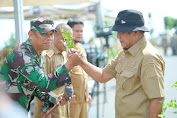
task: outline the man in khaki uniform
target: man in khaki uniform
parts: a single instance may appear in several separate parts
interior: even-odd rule
[[[51,47],[51,49],[46,52],[45,57],[46,64],[45,69],[45,73],[48,74],[54,72],[54,71],[65,63],[66,63],[66,48],[63,43],[64,39],[62,35],[61,30],[62,29],[63,29],[65,33],[67,29],[68,31],[69,29],[69,33],[73,34],[72,30],[69,25],[64,24],[60,24],[56,26],[56,28],[57,32],[55,32],[54,39],[54,41]],[[53,118],[69,118],[69,103],[63,106],[59,106],[52,111],[50,117]],[[40,103],[39,99],[35,98],[34,111],[34,118],[42,118],[41,115],[41,108],[42,104]],[[56,89],[57,90],[51,91],[58,95],[63,94],[65,86],[63,86]]]
[[[70,103],[70,117],[73,118],[87,118],[87,104],[90,104],[91,100],[91,97],[89,93],[88,80],[88,76],[84,70],[79,66],[75,66],[70,73],[72,83],[74,91],[74,95],[76,95],[76,96]],[[84,58],[87,60],[87,55],[84,48],[80,42],[82,41],[83,37],[83,28],[84,24],[83,23],[80,19],[76,18],[72,18],[66,23],[72,28],[73,32],[74,40],[75,42],[75,46],[82,50]]]
[[[158,118],[158,114],[161,114],[162,106],[160,102],[164,100],[165,95],[164,94],[164,75],[165,63],[162,57],[158,54],[157,50],[153,47],[149,41],[145,39],[144,33],[149,31],[144,25],[144,19],[142,13],[136,10],[123,10],[119,12],[119,13],[112,28],[113,31],[117,31],[117,39],[118,37],[123,48],[115,58],[103,69],[101,69],[80,58],[82,62],[80,65],[88,74],[90,76],[97,81],[104,83],[114,78],[116,79],[116,85],[115,108],[115,117],[118,118]],[[75,51],[74,48],[70,55]]]

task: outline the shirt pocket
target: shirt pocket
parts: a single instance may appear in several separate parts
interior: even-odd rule
[[[80,66],[76,66],[70,71],[70,75],[73,87],[76,88],[80,88],[78,89],[82,88],[83,85],[85,80],[83,71],[81,67]]]
[[[118,79],[122,71],[122,66],[119,64],[118,63],[115,67],[115,71],[117,72],[116,75],[116,79]]]
[[[129,92],[133,90],[134,84],[134,77],[133,77],[135,74],[136,73],[128,70],[124,70],[126,71],[122,71],[120,75],[120,80],[121,86],[124,91]]]

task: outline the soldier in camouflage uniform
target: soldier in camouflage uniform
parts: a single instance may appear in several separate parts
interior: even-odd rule
[[[61,29],[63,29],[63,32],[66,32],[68,29],[69,33],[67,34],[73,34],[72,29],[67,25],[62,23],[56,26],[56,31],[54,35],[54,42],[52,44],[51,49],[46,51],[45,58],[46,65],[45,68],[45,73],[48,74],[54,72],[57,68],[61,66],[67,61],[66,52],[66,48],[63,42],[64,42],[64,39],[62,35]],[[65,104],[67,105],[59,106],[52,111],[50,117],[53,118],[69,118],[69,104]],[[43,102],[42,104],[41,101],[35,97],[34,110],[34,118],[41,118],[41,107],[39,106],[43,106]],[[51,91],[58,95],[59,95],[65,92],[64,91],[65,86],[61,86],[53,91]]]
[[[7,56],[3,62],[3,63],[0,70],[0,76],[1,82],[5,83],[7,86],[7,91],[12,99],[20,103],[25,109],[29,110],[30,106],[30,101],[33,100],[34,96],[35,96],[45,103],[47,103],[50,108],[60,101],[62,105],[67,103],[66,98],[62,97],[63,95],[58,96],[50,92],[51,91],[56,89],[61,86],[62,86],[67,82],[71,82],[70,75],[69,77],[68,71],[69,71],[75,66],[79,64],[78,59],[79,61],[78,56],[82,55],[79,51],[72,56],[73,58],[68,60],[61,68],[59,68],[52,73],[45,75],[42,69],[41,68],[42,63],[41,58],[41,54],[43,50],[47,50],[50,49],[54,34],[55,29],[53,28],[54,23],[53,21],[47,18],[39,18],[35,19],[30,22],[31,28],[29,32],[28,31],[29,38],[27,41],[15,47]]]

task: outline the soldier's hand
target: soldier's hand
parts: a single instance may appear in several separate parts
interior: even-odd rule
[[[68,52],[68,56],[67,54],[68,58],[70,58],[74,55],[78,55],[77,56],[81,62],[82,59],[83,61],[84,59],[84,58],[82,50],[75,48],[77,49],[71,48]]]
[[[58,100],[57,98],[56,103],[60,102],[58,103],[62,106],[66,104],[72,100],[71,96],[68,101],[66,98],[65,100],[64,94],[60,94],[58,97]],[[75,95],[73,95],[73,98],[75,98]]]
[[[65,65],[65,66],[69,72],[74,66],[80,65],[79,64],[82,62],[83,58],[83,54],[81,50],[77,49],[70,49],[70,51],[68,53],[68,60]]]
[[[63,95],[65,94],[60,94],[56,100],[56,104],[58,104],[59,101],[60,103],[63,98]]]

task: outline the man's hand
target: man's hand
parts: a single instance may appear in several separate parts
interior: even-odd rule
[[[56,105],[59,101],[61,106],[62,106],[66,104],[72,100],[73,97],[74,98],[75,98],[75,95],[73,95],[73,96],[71,99],[71,96],[68,101],[64,96],[64,94],[60,94],[56,100]]]
[[[65,65],[65,66],[69,72],[74,66],[75,66],[79,65],[82,61],[84,58],[83,59],[83,54],[81,50],[72,48],[72,50],[71,48],[68,52],[68,60]]]
[[[74,54],[79,55],[77,56],[81,59],[85,58],[83,57],[83,53],[82,50],[73,48],[71,48],[68,52],[67,57],[68,55],[68,58],[72,57]]]
[[[86,103],[90,104],[92,102],[92,98],[90,94],[88,96],[88,102]]]
[[[71,97],[68,99],[70,100],[68,100],[64,98],[64,94],[60,94],[56,100],[56,105],[54,107],[50,109],[46,112],[42,114],[42,118],[51,118],[51,113],[54,109],[60,105],[62,106],[66,104],[71,101]],[[75,96],[74,94],[72,98],[75,98]]]

